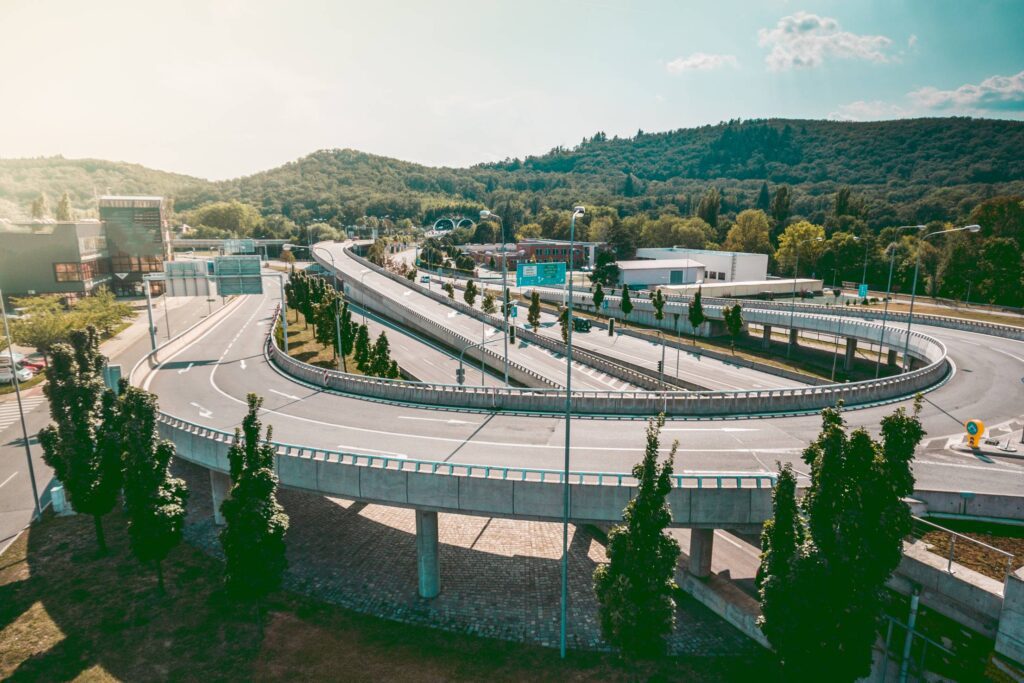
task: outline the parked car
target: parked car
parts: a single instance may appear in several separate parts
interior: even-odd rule
[[[19,382],[25,382],[31,379],[34,375],[33,371],[17,362],[14,366],[17,376]],[[0,384],[10,384],[13,380],[13,375],[10,364],[0,366]]]
[[[32,370],[34,374],[38,374],[44,370],[45,366],[42,361],[28,360],[22,360],[21,365],[26,368]]]

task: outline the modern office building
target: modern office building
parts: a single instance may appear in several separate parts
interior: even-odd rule
[[[660,259],[658,260],[641,260],[619,261],[619,284],[636,288],[651,287],[662,285],[680,285],[696,283],[705,279],[705,268],[703,264],[690,259]]]
[[[100,197],[99,202],[100,219],[104,227],[110,259],[110,269],[114,276],[112,288],[119,295],[143,294],[142,281],[144,275],[163,271],[163,261],[171,260],[171,239],[169,230],[163,214],[163,198],[155,196],[117,196],[110,195]]]
[[[73,299],[90,293],[103,284],[110,286],[112,278],[103,226],[97,219],[67,222],[39,221],[28,223],[0,222],[0,288],[5,296],[22,296],[49,293],[64,294]]]
[[[701,263],[705,268],[704,280],[709,283],[763,281],[767,278],[768,256],[764,254],[669,247],[670,248],[639,248],[636,253],[636,259],[671,260],[690,259]]]

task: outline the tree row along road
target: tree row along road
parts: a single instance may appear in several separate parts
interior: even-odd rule
[[[345,244],[321,243],[317,248],[318,255],[327,250],[345,279],[353,283],[360,282],[407,308],[444,323],[450,329],[472,339],[480,339],[482,325],[480,321],[444,305],[420,293],[418,284],[410,287],[387,278],[349,257],[344,251]],[[686,353],[679,354],[679,372],[676,372],[676,352],[668,349],[665,359],[665,373],[704,388],[716,390],[761,389],[803,386],[799,383],[767,373],[737,367],[715,359]],[[595,328],[590,333],[574,333],[573,342],[580,348],[597,352],[615,360],[645,367],[654,372],[661,355],[660,345],[625,335],[608,336],[606,332]],[[548,350],[520,341],[510,348],[510,358],[564,386],[565,366],[563,357]],[[574,365],[573,383],[574,389],[627,390],[636,388],[594,372],[584,366]],[[540,333],[560,341],[560,329],[556,316],[542,312]],[[514,321],[521,326],[527,325],[527,306],[517,304],[518,314]],[[501,343],[497,342],[490,347],[500,353]],[[462,301],[462,291],[456,290],[456,299]],[[497,293],[501,289],[499,285],[491,288]],[[431,285],[437,291],[436,282]]]
[[[222,320],[207,324],[202,336],[173,356],[161,358],[162,366],[147,380],[147,387],[159,395],[163,412],[207,426],[229,431],[238,425],[245,412],[245,395],[252,391],[266,397],[264,420],[273,425],[275,440],[304,446],[448,462],[550,469],[561,469],[565,422],[561,418],[451,411],[376,402],[308,387],[287,377],[264,359],[264,343],[277,305],[276,292],[246,298]],[[1007,458],[981,459],[937,448],[946,438],[962,434],[962,421],[978,416],[993,426],[1015,419],[1024,394],[1024,343],[969,333],[932,328],[928,331],[945,342],[958,371],[951,381],[926,396],[922,417],[929,434],[915,467],[919,487],[998,493],[1024,493],[1024,463]],[[666,451],[671,438],[680,440],[677,472],[773,472],[776,461],[793,462],[798,471],[805,471],[798,455],[820,429],[820,417],[810,415],[785,418],[716,420],[668,420],[664,431]],[[639,456],[644,442],[644,421],[577,418],[573,427],[572,470],[628,472]],[[879,420],[894,409],[892,405],[846,412],[847,421],[877,433]],[[190,366],[187,385],[178,372]]]

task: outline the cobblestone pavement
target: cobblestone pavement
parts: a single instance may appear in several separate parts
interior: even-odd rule
[[[351,609],[395,620],[476,635],[557,647],[559,635],[561,524],[440,513],[439,520],[441,595],[429,601],[418,597],[414,510],[368,504],[281,488],[278,498],[289,516],[287,587]],[[605,560],[604,547],[584,529],[570,526],[569,599],[568,645],[577,649],[607,649],[600,633],[596,600],[590,584],[595,565]],[[759,647],[698,602],[688,598],[678,609],[676,630],[669,642],[669,651],[675,654],[719,655],[755,652]],[[213,519],[208,471],[182,461],[175,461],[175,474],[187,480],[190,492],[186,539],[216,556],[222,554]]]

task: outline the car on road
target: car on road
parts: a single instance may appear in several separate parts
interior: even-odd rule
[[[430,282],[430,276],[428,275],[421,275],[419,282],[422,284],[429,284]]]
[[[19,382],[25,382],[31,379],[34,375],[33,371],[19,362],[14,364],[15,371]],[[12,367],[9,363],[5,365],[0,365],[0,384],[9,384],[13,382],[14,374],[11,369]]]
[[[590,320],[583,318],[573,317],[573,323],[574,331],[579,332],[590,332],[592,324]]]

